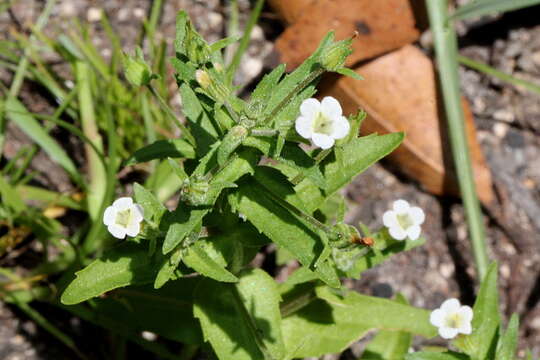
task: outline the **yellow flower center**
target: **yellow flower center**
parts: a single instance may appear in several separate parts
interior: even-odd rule
[[[463,320],[459,313],[454,313],[447,315],[445,319],[445,323],[446,327],[453,328],[457,329],[461,327]]]
[[[331,135],[333,128],[331,119],[330,119],[320,111],[316,114],[313,124],[313,131],[320,134]]]
[[[118,211],[116,216],[115,223],[123,227],[127,227],[131,221],[132,214],[131,213],[131,209],[127,209],[122,211]]]
[[[400,225],[403,229],[407,229],[412,226],[414,225],[414,223],[409,215],[410,214],[404,213],[406,214],[398,214],[397,216],[397,220]]]

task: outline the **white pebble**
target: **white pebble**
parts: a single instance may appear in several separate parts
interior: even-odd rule
[[[90,22],[96,22],[100,20],[101,18],[102,13],[102,9],[93,7],[92,7],[88,9],[87,14],[87,21]]]

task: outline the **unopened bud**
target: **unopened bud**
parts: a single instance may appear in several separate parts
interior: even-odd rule
[[[343,67],[346,59],[352,52],[351,43],[352,45],[352,38],[336,42],[330,42],[322,52],[320,58],[321,65],[328,71],[337,71]]]
[[[206,71],[202,70],[197,70],[195,74],[196,79],[199,84],[203,89],[207,89],[211,84],[211,81],[210,77]]]
[[[141,49],[139,47],[136,51],[136,56],[125,55],[123,60],[125,76],[130,83],[135,86],[141,86],[148,85],[152,79],[156,77],[152,72],[150,67],[144,60]]]
[[[230,96],[230,92],[219,78],[215,72],[213,74],[210,69],[210,74],[208,71],[198,69],[195,74],[195,77],[197,81],[207,95],[208,95],[217,101],[223,103]]]

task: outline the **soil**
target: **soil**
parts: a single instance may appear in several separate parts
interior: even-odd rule
[[[480,140],[495,181],[503,215],[496,216],[487,208],[485,218],[491,258],[499,262],[501,309],[507,317],[517,311],[521,320],[520,349],[531,348],[534,357],[540,357],[540,243],[537,235],[540,230],[540,104],[538,95],[462,67],[461,71],[462,89],[472,106]],[[457,199],[436,197],[423,191],[420,186],[383,161],[362,174],[344,191],[349,201],[348,223],[356,224],[360,221],[371,227],[381,226],[381,215],[396,198],[404,198],[426,210],[427,219],[423,231],[428,241],[424,246],[394,257],[383,265],[365,272],[359,281],[347,281],[347,286],[371,295],[388,297],[400,292],[414,305],[430,309],[435,308],[446,298],[457,297],[467,304],[472,304],[477,288],[476,276],[462,207]],[[459,23],[461,53],[523,79],[540,84],[540,6],[526,10]],[[141,0],[60,0],[56,6],[46,32],[53,35],[70,28],[72,18],[91,21],[94,42],[105,54],[110,53],[103,31],[96,19],[96,11],[105,10],[119,35],[127,52],[132,51],[143,19],[148,13],[150,2]],[[0,303],[0,358],[8,360],[69,359],[74,357],[71,352],[14,307]],[[202,34],[211,42],[226,35],[227,8],[221,1],[169,0],[165,4],[158,36],[164,36],[170,44],[174,36],[175,13],[180,9],[186,9]],[[272,41],[278,36],[283,27],[266,7],[253,33],[253,40],[236,79],[239,84],[248,86],[273,64]],[[10,12],[0,13],[0,38],[12,39],[9,29],[26,30],[35,20],[44,3],[36,0],[15,0]],[[39,311],[54,314],[50,319],[57,325],[74,332],[78,345],[99,334],[99,329],[80,322],[64,313],[40,305]],[[72,189],[66,175],[41,153],[32,165],[35,170],[50,169],[40,180],[44,186],[61,191]],[[22,146],[29,143],[28,138],[14,126],[9,126],[5,155],[9,158]],[[22,99],[36,111],[47,111],[48,103],[39,96],[39,90],[25,84]],[[363,341],[341,355],[341,359],[352,359],[361,352]],[[245,22],[250,6],[248,0],[240,0],[241,22]],[[152,359],[151,355],[128,346],[128,355]],[[419,44],[428,52],[432,51],[427,34]],[[0,80],[9,85],[10,75],[0,68]],[[445,344],[434,339],[430,344]],[[326,359],[338,359],[329,355]]]

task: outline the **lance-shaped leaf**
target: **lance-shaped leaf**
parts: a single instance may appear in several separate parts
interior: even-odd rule
[[[137,284],[144,284],[152,282],[157,273],[161,262],[148,256],[148,249],[146,244],[139,244],[132,242],[127,242],[108,251],[100,258],[95,260],[86,267],[76,273],[76,278],[70,283],[61,296],[61,302],[67,305],[79,303],[117,288]]]
[[[492,359],[495,355],[500,320],[497,279],[497,263],[492,263],[488,269],[488,272],[483,280],[476,300],[473,308],[472,333],[469,335],[463,335],[454,340],[453,344],[458,348],[474,358],[481,359]]]
[[[82,305],[65,307],[71,311],[88,321],[125,336],[129,335],[140,336],[141,331],[149,331],[167,339],[188,344],[202,344],[203,340],[200,326],[198,320],[193,317],[193,294],[196,286],[200,282],[200,278],[184,278],[170,282],[157,290],[150,285],[135,286],[115,291],[113,296],[95,299],[93,311],[89,312]]]
[[[338,296],[330,289],[326,287],[318,287],[316,291],[318,299],[282,320],[282,329],[288,355],[295,358],[320,356],[324,354],[340,352],[352,343],[366,335],[371,330],[377,329],[407,332],[428,337],[436,336],[436,330],[429,322],[429,312],[390,300],[362,295],[354,292],[348,292]]]
[[[187,158],[191,159],[195,158],[195,151],[191,145],[182,139],[170,139],[168,140],[159,140],[136,151],[125,163],[126,166],[158,159],[164,159],[168,157],[175,158]]]
[[[220,257],[216,250],[212,251],[211,245],[208,242],[198,241],[196,243],[189,247],[186,251],[183,261],[185,264],[201,274],[209,277],[215,280],[225,282],[234,282],[239,281],[237,277],[231,273],[225,268],[227,264],[224,258]]]
[[[517,348],[518,339],[519,323],[519,319],[518,315],[514,313],[509,321],[508,326],[505,332],[500,336],[496,356],[496,360],[511,360],[515,359],[516,352]]]
[[[314,264],[325,247],[319,236],[302,221],[267,195],[268,189],[251,181],[243,183],[238,192],[236,202],[232,205],[242,214],[261,232],[267,236],[275,243],[291,252],[301,263],[317,273],[321,280],[334,287],[339,287],[340,283],[334,268],[328,262],[324,262],[314,269]],[[294,192],[290,187],[289,192],[279,195],[283,198]]]
[[[150,222],[155,220],[158,223],[161,217],[166,210],[165,206],[158,200],[154,194],[139,184],[135,182],[133,188],[134,190],[135,202],[143,207],[144,219]]]
[[[377,333],[374,339],[370,341],[359,360],[370,360],[374,359],[383,360],[392,360],[403,359],[408,352],[412,344],[412,335],[413,334],[401,331],[394,331],[382,330]],[[407,300],[402,295],[398,295],[395,301],[402,304],[408,305]]]
[[[279,304],[280,298],[275,281],[270,276],[260,269],[254,269],[244,272],[240,277],[240,281],[236,284],[219,283],[209,279],[202,280],[195,293],[194,314],[200,321],[205,339],[210,342],[219,359],[224,360],[230,359],[245,360],[282,359],[284,355],[284,345],[281,333],[281,319],[279,311]]]

